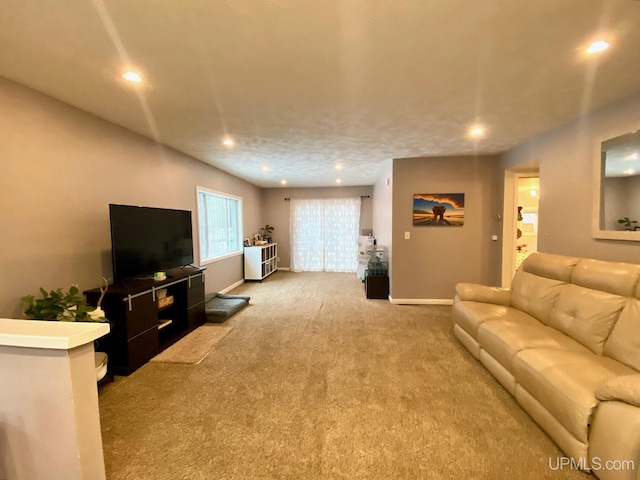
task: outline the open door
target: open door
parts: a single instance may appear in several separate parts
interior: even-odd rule
[[[530,254],[537,250],[538,215],[539,179],[538,170],[522,172],[506,170],[505,174],[504,183],[502,265],[501,286],[509,287],[514,274],[522,261]],[[535,191],[535,195],[531,193]],[[519,211],[518,207],[522,207]]]

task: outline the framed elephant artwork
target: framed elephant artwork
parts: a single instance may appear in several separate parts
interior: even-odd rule
[[[413,226],[460,226],[464,225],[464,205],[465,193],[443,193],[441,194],[414,194],[413,199]]]

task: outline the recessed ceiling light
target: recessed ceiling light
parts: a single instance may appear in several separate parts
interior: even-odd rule
[[[269,171],[269,167],[266,165],[262,165],[261,168],[262,171],[265,172]]]
[[[592,54],[599,53],[609,48],[610,44],[607,41],[603,40],[597,40],[590,44],[588,48],[584,51],[588,54]]]
[[[635,170],[631,168],[626,170],[623,173],[623,174],[628,175],[633,175],[635,172]]]
[[[126,71],[122,76],[124,79],[130,82],[135,83],[141,83],[142,79],[141,75],[136,72],[132,71]]]
[[[343,181],[339,178],[337,178],[335,182],[337,184],[341,184],[342,182]]]
[[[339,171],[343,169],[344,168],[344,164],[340,162],[337,162],[334,167],[335,169]]]
[[[480,125],[475,125],[471,127],[470,126],[469,132],[468,132],[471,137],[475,138],[479,138],[484,136],[485,134],[485,128]]]
[[[222,142],[224,146],[230,147],[234,146],[235,143],[233,139],[229,137],[226,137]]]
[[[530,196],[533,197],[537,197],[538,193],[536,189],[534,188],[533,187],[530,191]]]
[[[283,185],[286,185],[287,184],[287,180],[283,179],[279,182]]]
[[[640,153],[636,152],[633,153],[625,157],[625,160],[636,160],[640,159]]]

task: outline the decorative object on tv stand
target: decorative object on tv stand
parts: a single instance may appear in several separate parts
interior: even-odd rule
[[[108,284],[107,280],[103,278],[105,285],[104,289],[100,287],[102,294],[98,302],[96,307],[87,305],[84,296],[80,295],[77,286],[73,285],[70,287],[69,291],[65,292],[60,288],[48,292],[44,289],[40,287],[41,298],[36,298],[32,295],[23,296],[22,301],[25,315],[31,319],[53,321],[73,321],[96,322],[106,322],[105,313],[100,306],[102,300],[108,288]]]
[[[264,240],[268,243],[272,243],[272,239],[271,235],[275,228],[272,226],[268,224],[267,224],[259,230],[262,232],[262,239]]]
[[[22,302],[25,308],[24,312],[28,318],[36,320],[61,321],[102,322],[108,322],[100,305],[108,288],[108,281],[103,277],[105,287],[99,286],[101,294],[96,306],[88,306],[83,295],[80,295],[77,286],[72,285],[68,292],[63,292],[61,288],[48,292],[40,287],[41,298],[36,299],[33,295],[28,295],[22,298]],[[107,377],[107,369],[108,357],[106,353],[99,351],[94,351],[96,382],[100,382],[105,378],[112,380],[113,376]],[[96,347],[99,341],[95,341]]]
[[[464,193],[446,193],[442,194],[414,194],[413,199],[413,226],[460,226],[464,225]]]

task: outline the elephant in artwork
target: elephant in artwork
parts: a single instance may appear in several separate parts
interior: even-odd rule
[[[444,221],[444,214],[446,210],[446,206],[433,206],[432,209],[434,217],[434,222],[439,221],[437,220]]]

